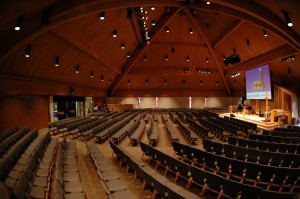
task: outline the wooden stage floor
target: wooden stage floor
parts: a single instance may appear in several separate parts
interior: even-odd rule
[[[250,122],[256,124],[257,124],[258,128],[264,130],[274,130],[274,128],[279,127],[278,123],[274,122],[264,122],[265,118],[261,117],[260,117],[257,115],[249,115],[245,114],[245,116],[242,114],[238,113],[234,113],[235,117],[234,118],[244,121]],[[220,118],[221,117],[227,116],[230,117],[230,113],[223,113],[225,114],[220,114]]]

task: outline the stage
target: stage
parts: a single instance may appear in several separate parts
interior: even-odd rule
[[[260,117],[257,115],[249,115],[245,114],[245,115],[238,113],[234,113],[235,117],[234,118],[244,121],[250,122],[256,124],[257,124],[258,128],[264,130],[272,130],[277,127],[279,127],[278,123],[276,122],[267,122],[263,121],[266,119],[264,117]],[[221,117],[227,116],[230,117],[230,113],[223,113],[225,114],[220,114],[220,118]]]

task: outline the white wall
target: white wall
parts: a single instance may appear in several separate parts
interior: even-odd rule
[[[159,97],[158,100],[158,104],[159,108],[188,108],[189,106],[189,98],[187,97]],[[225,106],[238,104],[240,98],[232,97],[208,97],[208,107],[223,107]],[[134,104],[133,108],[138,108],[137,100],[138,101],[137,97],[109,97],[105,100],[107,104],[116,104],[120,103],[127,104]],[[155,108],[155,97],[141,97],[141,108]],[[203,97],[192,97],[192,108],[204,108],[204,102],[205,98]]]

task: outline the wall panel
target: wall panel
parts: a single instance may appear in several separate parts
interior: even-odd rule
[[[0,132],[11,127],[17,125],[21,128],[27,125],[30,129],[39,128],[46,128],[50,117],[49,114],[49,96],[0,96]]]

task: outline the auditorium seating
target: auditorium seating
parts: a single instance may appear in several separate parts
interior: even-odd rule
[[[260,141],[243,139],[234,137],[229,137],[228,139],[228,143],[232,145],[234,145],[248,148],[252,148],[261,150],[265,150],[274,152],[289,153],[296,154],[300,154],[300,146],[294,144],[276,143]]]
[[[1,143],[8,137],[12,135],[17,131],[19,130],[19,127],[17,126],[13,126],[15,127],[12,127],[0,133],[0,143]]]
[[[130,134],[129,132],[130,144],[132,146],[138,145],[145,131],[145,122],[141,122],[139,118],[138,122],[137,120],[135,124],[136,125],[135,130],[134,128]]]
[[[225,178],[262,188],[264,189],[282,192],[294,192],[300,190],[299,182],[300,170],[299,168],[280,167],[276,167],[269,165],[263,165],[251,162],[242,161],[242,160],[233,159],[198,149],[182,144],[174,142],[173,145],[174,150],[179,157],[185,156],[185,160],[187,159],[194,165],[212,173],[219,174]]]
[[[111,147],[113,150],[113,154],[115,154],[115,160],[120,161],[120,165],[125,164],[127,173],[131,169],[134,174],[134,182],[138,178],[142,180],[142,185],[141,190],[144,190],[145,187],[148,187],[152,192],[151,198],[154,199],[156,196],[158,194],[164,198],[169,198],[171,199],[176,198],[180,199],[185,198],[195,199],[200,197],[188,191],[182,187],[170,181],[165,175],[161,175],[158,171],[154,170],[143,162],[135,158],[122,148],[117,146],[110,142]],[[145,143],[141,143],[141,147],[142,145]]]
[[[189,144],[194,145],[198,144],[198,136],[192,131],[188,128],[186,124],[184,124],[184,122],[179,118],[181,117],[177,117],[175,120],[175,123],[179,126],[177,126],[179,131],[184,138]]]
[[[163,114],[162,117],[163,120],[165,125],[168,136],[172,143],[172,141],[179,141],[179,138],[176,132],[174,126],[170,123],[172,122],[168,120],[167,114]]]
[[[128,189],[126,184],[121,179],[118,173],[106,159],[101,152],[97,147],[97,145],[93,144],[88,145],[86,142],[86,148],[87,146],[89,156],[95,166],[99,179],[100,177],[101,183],[107,194],[107,195],[112,199],[135,198],[133,193]],[[111,141],[110,142],[111,145],[114,145]]]
[[[149,140],[149,144],[153,146],[156,146],[158,144],[159,138],[159,132],[160,132],[158,127],[158,123],[156,122],[152,122],[151,120],[147,123],[150,123],[150,128],[147,129],[146,133]]]
[[[296,145],[300,144],[300,138],[294,137],[285,137],[283,133],[283,136],[264,135],[253,134],[249,134],[248,136],[249,140],[255,140],[263,142],[268,142],[279,143],[292,144]]]

